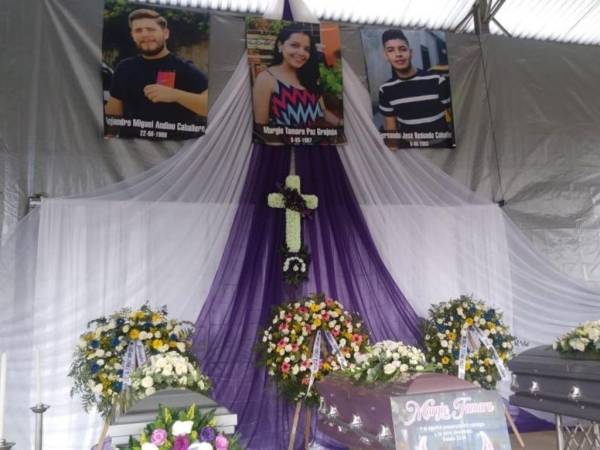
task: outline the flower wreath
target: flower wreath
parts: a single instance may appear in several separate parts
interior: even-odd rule
[[[513,355],[515,337],[510,334],[507,327],[503,322],[502,313],[469,296],[462,295],[458,298],[435,305],[429,309],[429,317],[425,325],[425,343],[428,360],[435,365],[438,370],[454,375],[460,375],[460,357],[461,337],[468,343],[463,366],[465,379],[487,389],[493,389],[500,378],[503,367],[498,367],[495,361],[501,361],[503,366]],[[479,340],[488,341],[484,343]]]
[[[356,364],[356,356],[365,351],[368,344],[368,334],[363,328],[362,322],[357,316],[345,311],[341,303],[322,294],[312,294],[306,297],[276,307],[270,325],[261,333],[257,347],[261,364],[265,366],[269,375],[273,377],[281,393],[291,402],[305,401],[309,404],[317,405],[320,397],[314,389],[308,389],[312,378],[317,381],[334,371],[344,368],[353,369]],[[314,351],[320,353],[318,368],[313,367]],[[325,335],[318,350],[314,344],[321,334]],[[325,351],[329,338],[329,350]]]
[[[184,322],[168,319],[166,306],[156,310],[146,305],[134,311],[128,308],[123,309],[106,316],[90,321],[87,326],[88,331],[82,334],[75,350],[69,374],[74,380],[70,395],[80,394],[85,412],[95,406],[103,417],[109,417],[123,389],[124,373],[132,368],[124,360],[130,352],[141,365],[147,356],[174,351],[184,355],[193,361],[193,357],[189,352],[190,345],[189,338],[194,326],[189,322]]]
[[[567,353],[580,352],[594,354],[600,356],[600,320],[584,322],[560,337],[553,343],[553,348],[562,353]]]

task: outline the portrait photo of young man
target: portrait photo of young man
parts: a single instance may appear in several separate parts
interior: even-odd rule
[[[117,64],[113,72],[105,107],[105,134],[126,137],[184,139],[202,135],[205,129],[208,110],[208,81],[206,75],[191,61],[177,55],[169,49],[171,30],[165,17],[153,9],[139,8],[130,12],[127,17],[130,38],[138,54],[121,59]]]
[[[375,55],[367,56],[367,67],[370,88],[374,102],[374,117],[387,145],[392,149],[401,148],[451,148],[455,146],[452,121],[451,96],[445,42],[439,34],[423,31],[413,31],[414,45],[402,29],[380,29],[363,36],[363,41],[372,47],[375,43],[379,48]]]

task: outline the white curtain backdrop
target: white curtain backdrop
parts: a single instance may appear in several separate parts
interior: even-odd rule
[[[0,351],[9,351],[9,364],[6,438],[18,441],[18,448],[31,448],[32,415],[27,408],[35,402],[32,355],[34,347],[42,350],[43,400],[52,406],[46,415],[44,447],[48,450],[85,449],[93,445],[102,422],[97,414],[84,414],[77,399],[69,400],[70,381],[67,377],[72,351],[89,320],[127,305],[137,306],[148,300],[153,306],[167,304],[173,317],[194,320],[199,312],[220,259],[241,192],[251,148],[250,86],[244,57],[212,110],[206,136],[188,145],[168,161],[139,176],[84,197],[44,201],[40,209],[24,219],[0,253]],[[548,343],[560,333],[584,320],[600,316],[600,295],[559,273],[533,251],[529,243],[496,205],[481,200],[426,161],[417,151],[388,151],[371,122],[368,95],[348,66],[344,66],[345,122],[348,144],[338,149],[376,243],[397,283],[418,312],[424,315],[429,305],[467,292],[503,309],[515,335],[531,344]]]

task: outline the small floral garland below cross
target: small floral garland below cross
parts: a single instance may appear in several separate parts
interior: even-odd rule
[[[290,175],[286,177],[285,186],[282,187],[279,192],[269,194],[267,201],[269,207],[281,209],[285,209],[286,217],[286,238],[282,253],[283,255],[283,273],[285,281],[291,285],[296,285],[308,278],[308,267],[310,263],[310,254],[302,244],[301,233],[301,219],[309,216],[318,206],[318,198],[314,195],[306,195],[301,193],[300,188],[300,177],[296,175]]]

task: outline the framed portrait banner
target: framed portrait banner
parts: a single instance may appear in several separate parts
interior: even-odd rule
[[[473,390],[411,395],[390,398],[393,418],[396,450],[510,450],[511,446],[507,428],[503,401],[496,392],[479,389]]]
[[[261,17],[248,17],[246,21],[246,38],[249,68],[251,76],[254,123],[254,142],[272,145],[316,145],[337,144],[345,142],[343,127],[343,91],[341,61],[341,46],[339,29],[336,25],[305,23],[265,19]]]
[[[446,38],[444,33],[424,30],[413,30],[385,27],[366,26],[361,29],[361,35],[367,70],[369,90],[372,102],[374,123],[380,131],[387,146],[392,149],[405,148],[452,148],[456,146],[455,140]]]
[[[111,137],[176,140],[195,138],[204,134],[207,123],[208,101],[208,77],[209,15],[178,9],[137,4],[124,0],[106,0],[104,12],[101,71],[102,75],[104,114],[104,137]]]

